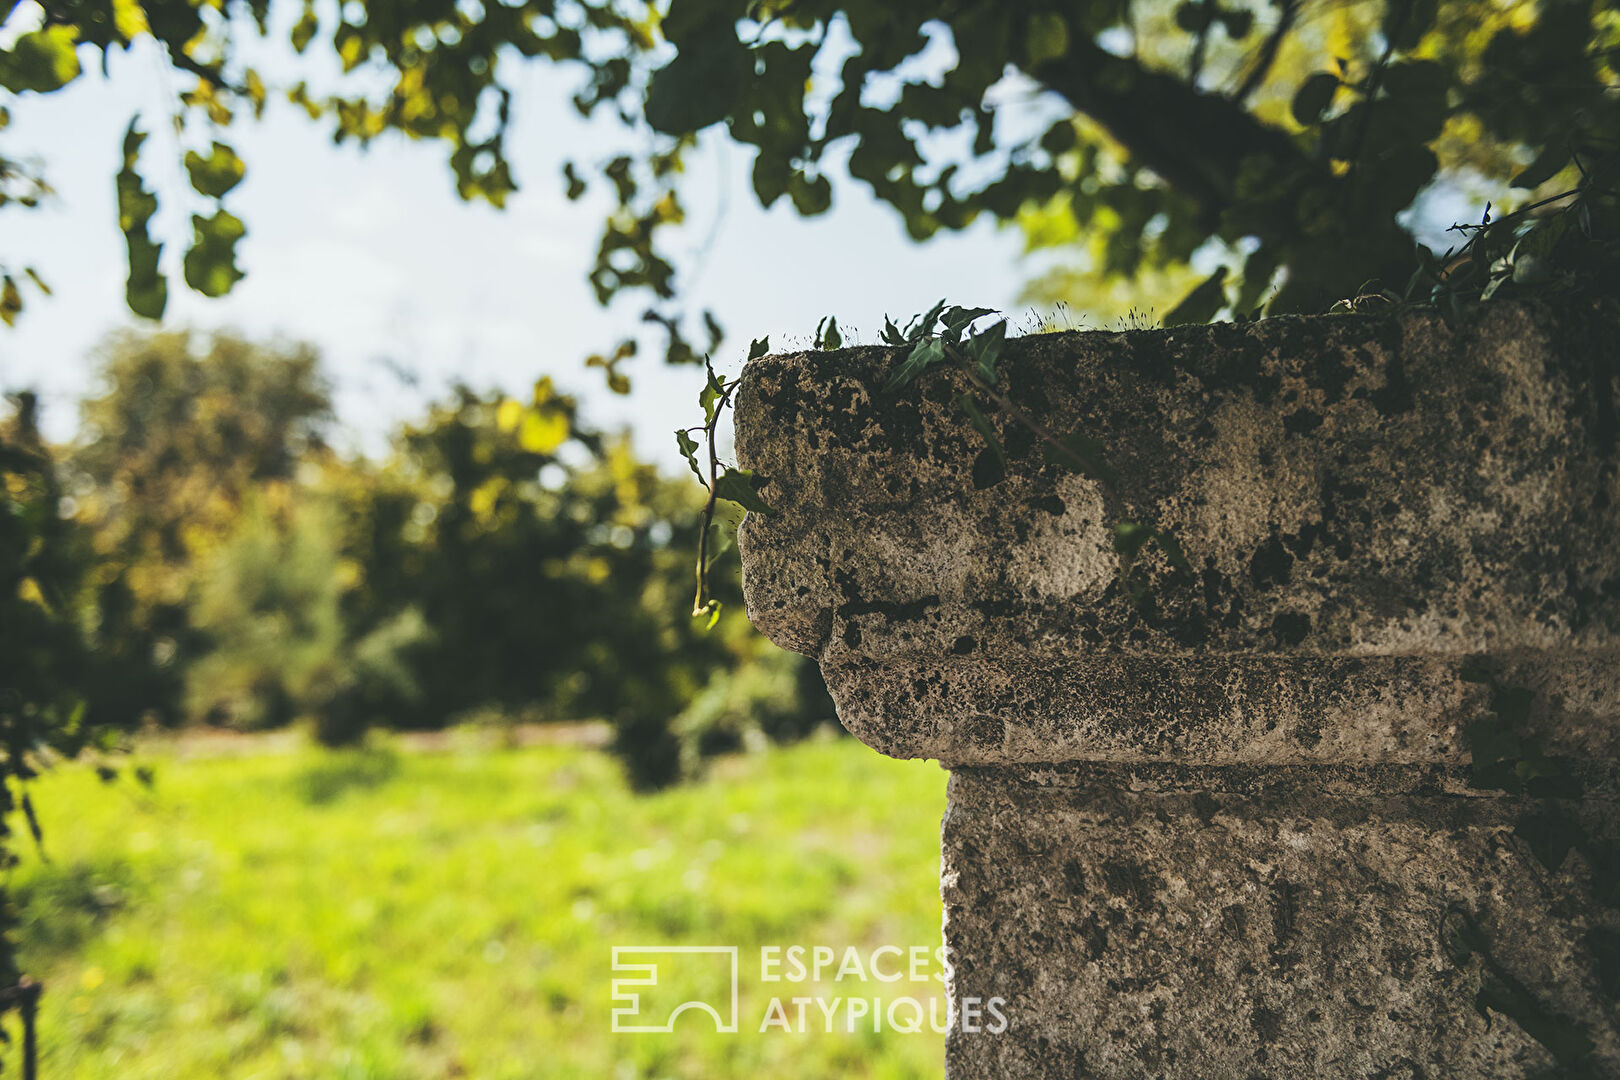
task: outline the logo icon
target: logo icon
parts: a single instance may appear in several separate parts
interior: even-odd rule
[[[665,1033],[673,1031],[677,1018],[689,1009],[707,1013],[715,1022],[717,1033],[735,1033],[738,1029],[738,946],[615,946],[612,950],[612,969],[616,976],[611,982],[613,1007],[611,1030],[616,1033]],[[718,988],[723,972],[725,985],[729,988],[729,1004],[724,1012],[702,998],[690,998],[681,1001],[666,1012],[642,1012],[642,997],[660,987],[661,962],[683,990],[705,976]],[[671,998],[684,996],[677,992]]]

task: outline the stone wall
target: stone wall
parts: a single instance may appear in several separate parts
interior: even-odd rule
[[[748,367],[737,400],[738,461],[766,476],[774,515],[749,515],[740,535],[750,618],[777,643],[817,657],[847,728],[886,755],[935,758],[953,770],[943,834],[942,882],[956,997],[1006,998],[1008,1032],[953,1032],[946,1042],[948,1077],[1620,1077],[1620,869],[1613,865],[1620,752],[1620,504],[1613,417],[1620,323],[1609,310],[1500,305],[1455,331],[1431,315],[1333,316],[1158,331],[1043,335],[1008,343],[1006,395],[1045,426],[1100,438],[1121,478],[1112,491],[1043,461],[1033,437],[997,419],[1012,462],[1002,483],[975,491],[970,468],[982,442],[953,407],[959,377],[942,373],[894,395],[880,389],[897,356],[881,347],[768,357]],[[1193,567],[1180,572],[1150,546],[1126,589],[1113,539],[1118,520],[1146,521],[1173,530]]]

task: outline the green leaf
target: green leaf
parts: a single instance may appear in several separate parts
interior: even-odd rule
[[[246,233],[241,220],[221,209],[209,218],[193,215],[194,240],[183,261],[184,278],[190,287],[205,296],[216,297],[225,295],[243,275],[235,264],[235,245]]]
[[[718,11],[682,37],[676,57],[652,74],[646,93],[643,115],[653,130],[666,134],[679,135],[695,132],[727,118],[742,95],[741,91],[753,72],[752,57],[737,39],[733,17]]]
[[[694,618],[702,618],[707,616],[707,621],[705,625],[705,630],[712,630],[719,620],[723,605],[718,599],[709,598],[705,604],[694,608],[692,614]]]
[[[972,393],[963,393],[957,397],[956,403],[967,417],[971,425],[985,440],[987,448],[976,458],[973,468],[973,481],[976,489],[984,489],[1000,481],[1006,475],[1007,459],[1005,451],[996,429],[982,409]]]
[[[1115,524],[1115,549],[1121,555],[1120,577],[1127,577],[1139,554],[1150,541],[1156,543],[1174,569],[1187,573],[1192,573],[1192,566],[1175,537],[1167,530],[1154,528],[1135,521],[1124,520]]]
[[[78,32],[72,25],[54,25],[20,35],[7,52],[0,52],[0,86],[15,93],[27,91],[46,93],[60,89],[79,75],[81,70],[75,50]]]
[[[993,309],[983,308],[967,308],[953,306],[944,310],[939,317],[944,327],[941,335],[949,344],[956,344],[975,320],[994,313]]]
[[[906,341],[917,342],[929,335],[946,306],[946,301],[942,299],[925,313],[914,318],[907,326],[905,333]]]
[[[708,564],[711,568],[731,547],[735,546],[738,530],[746,511],[742,505],[729,500],[717,498],[714,506],[713,519],[710,524],[711,535]]]
[[[1029,16],[1026,25],[1026,52],[1032,68],[1047,62],[1060,60],[1067,56],[1070,44],[1068,23],[1061,14],[1054,12],[1038,12]]]
[[[221,198],[239,184],[245,175],[245,165],[232,148],[215,140],[212,144],[211,153],[206,157],[195,151],[189,151],[185,154],[184,161],[192,187],[201,194],[216,199]]]
[[[1382,31],[1394,48],[1403,52],[1415,48],[1436,21],[1439,0],[1390,0],[1385,9]]]
[[[764,478],[756,476],[753,470],[727,467],[716,482],[714,491],[717,498],[729,500],[738,504],[748,511],[769,514],[777,512],[758,494],[757,486],[766,482]]]
[[[1227,274],[1227,267],[1219,268],[1195,288],[1164,317],[1162,325],[1166,327],[1187,324],[1199,324],[1209,322],[1226,302],[1223,284]]]
[[[706,358],[705,367],[707,376],[705,385],[699,395],[699,403],[704,413],[706,425],[713,423],[726,389],[726,380],[724,376],[717,375]]]
[[[563,174],[566,183],[565,196],[569,201],[575,201],[584,195],[587,189],[587,185],[583,178],[579,175],[572,160],[564,163]]]
[[[832,316],[827,316],[818,323],[814,338],[813,347],[819,350],[832,350],[842,347],[842,338],[837,325],[836,318]]]
[[[982,332],[969,339],[964,347],[967,354],[974,363],[974,370],[980,379],[992,386],[997,384],[1000,378],[995,366],[1004,347],[1007,322],[1003,320],[995,323]]]
[[[1153,538],[1160,547],[1173,568],[1184,573],[1192,573],[1193,567],[1175,536],[1167,529],[1161,528],[1154,530]]]
[[[1122,556],[1122,570],[1133,562],[1142,548],[1151,537],[1152,529],[1135,521],[1123,520],[1115,524],[1114,544],[1116,552]]]
[[[937,338],[930,338],[916,343],[907,357],[894,371],[885,385],[885,391],[892,392],[903,387],[916,380],[929,368],[943,361],[945,357],[944,344]]]
[[[1320,71],[1306,79],[1294,96],[1291,107],[1293,118],[1303,126],[1317,125],[1329,107],[1341,81],[1334,75]]]
[[[752,340],[747,358],[748,361],[752,361],[768,354],[770,348],[768,336],[763,338]]]
[[[831,207],[831,190],[830,183],[825,176],[808,177],[801,171],[795,170],[789,177],[787,184],[787,191],[794,204],[795,209],[803,216],[814,216],[825,212]]]
[[[882,344],[896,347],[905,345],[909,342],[903,333],[888,316],[885,316],[885,325],[880,340]]]
[[[126,302],[133,314],[155,320],[161,318],[166,307],[167,283],[159,268],[162,245],[151,240],[148,233],[148,222],[157,209],[157,200],[154,194],[146,189],[135,167],[146,135],[138,130],[137,117],[132,119],[125,132],[122,146],[123,166],[115,179],[120,229],[126,238],[128,274],[126,284]]]
[[[1174,15],[1174,20],[1178,28],[1188,33],[1200,33],[1205,31],[1211,23],[1214,5],[1210,0],[1190,0],[1177,6]]]
[[[688,463],[694,474],[706,488],[707,482],[697,460],[697,454],[701,446],[686,430],[678,429],[675,433],[679,450]]]

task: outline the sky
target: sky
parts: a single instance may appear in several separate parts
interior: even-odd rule
[[[508,147],[520,190],[502,211],[458,199],[443,147],[388,136],[365,150],[332,146],[327,125],[274,101],[262,121],[238,120],[225,137],[247,163],[246,179],[224,202],[249,227],[237,255],[246,276],[228,297],[211,301],[185,289],[179,271],[192,213],[204,207],[186,189],[181,157],[199,138],[177,139],[166,117],[174,78],[150,48],[113,55],[106,79],[94,66],[62,92],[14,101],[5,152],[42,160],[57,196],[36,212],[8,209],[0,218],[0,262],[39,269],[55,296],[30,298],[17,328],[0,331],[0,387],[41,391],[48,434],[67,439],[76,427],[76,401],[93,386],[93,348],[110,330],[139,324],[124,304],[125,251],[117,225],[114,186],[124,128],[137,112],[149,132],[140,168],[161,199],[153,237],[163,241],[170,282],[165,327],[220,328],[311,343],[321,351],[351,447],[379,451],[391,426],[417,415],[456,380],[521,394],[541,374],[580,397],[593,426],[631,426],[640,453],[676,468],[672,429],[692,422],[700,375],[692,368],[668,368],[646,348],[629,369],[635,386],[628,399],[611,394],[582,358],[644,328],[642,296],[603,311],[586,282],[609,200],[596,192],[576,204],[563,198],[562,162],[605,160],[627,143],[616,118],[582,121],[568,100],[580,76],[539,62],[521,68]],[[751,338],[770,334],[773,344],[807,344],[819,319],[831,313],[870,343],[887,315],[909,316],[940,300],[998,308],[1011,307],[1025,278],[1018,233],[986,223],[918,245],[907,239],[897,216],[853,183],[835,184],[834,210],[817,219],[800,219],[785,199],[769,212],[760,209],[748,182],[752,151],[711,135],[698,149],[685,190],[689,222],[673,246],[693,311],[711,307],[728,333],[716,367],[737,371]],[[414,390],[390,373],[395,366],[415,370],[422,380]]]

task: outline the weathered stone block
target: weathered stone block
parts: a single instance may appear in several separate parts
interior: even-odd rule
[[[767,477],[775,516],[749,515],[741,535],[749,616],[778,643],[818,657],[845,726],[880,752],[937,759],[954,770],[944,831],[944,894],[957,997],[1006,997],[1009,1031],[949,1037],[949,1077],[1620,1077],[1620,867],[1615,866],[1620,714],[1620,501],[1614,413],[1620,322],[1612,309],[1500,305],[1456,331],[1429,315],[1323,317],[1150,332],[1046,335],[1009,343],[1004,392],[1044,426],[1099,437],[1121,478],[1113,491],[1042,461],[1035,438],[998,417],[1012,463],[1005,481],[978,492],[969,477],[980,442],[952,405],[960,377],[940,374],[895,396],[881,392],[894,350],[859,349],[766,358],[748,366],[737,400],[738,458]],[[1112,530],[1123,519],[1172,529],[1194,568],[1189,574],[1149,548],[1137,590],[1123,586]],[[1486,726],[1508,741],[1481,750]]]

